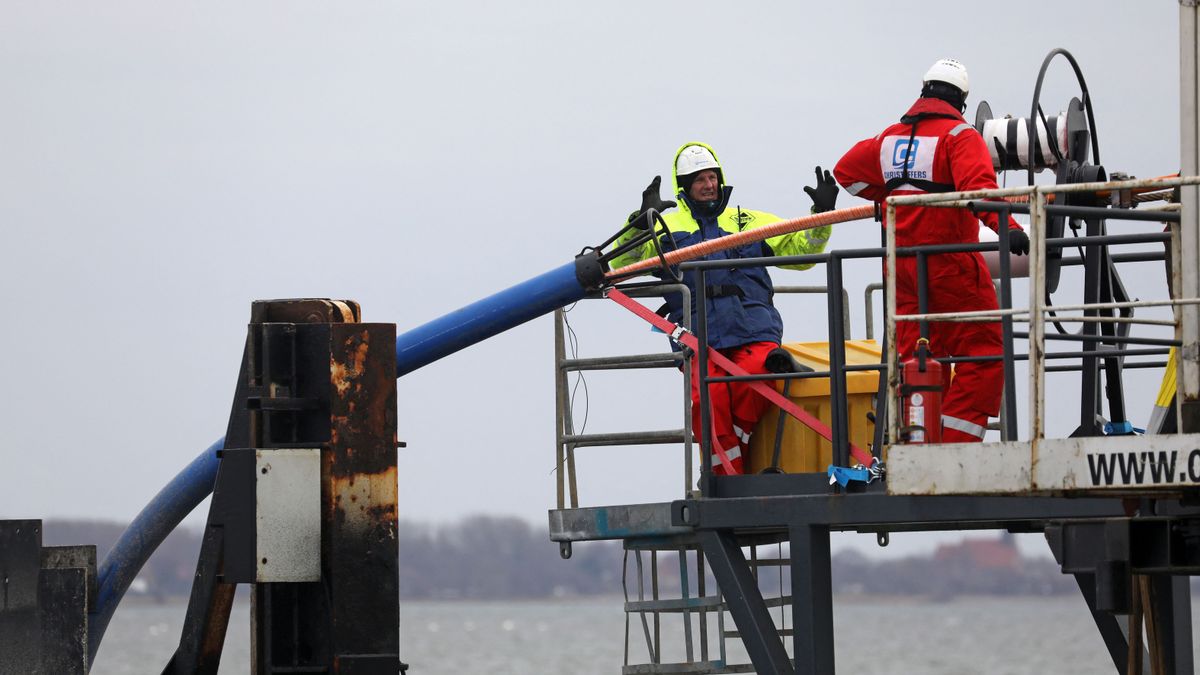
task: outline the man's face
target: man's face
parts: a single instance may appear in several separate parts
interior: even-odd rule
[[[707,169],[698,173],[691,185],[688,194],[694,201],[703,202],[709,202],[718,200],[719,188],[719,179],[716,171],[711,169]]]

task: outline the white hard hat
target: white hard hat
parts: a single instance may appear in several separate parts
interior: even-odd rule
[[[716,159],[710,150],[700,145],[690,145],[682,150],[678,156],[676,166],[676,176],[681,177],[693,174],[703,170],[710,169],[720,171],[720,167]]]
[[[967,68],[957,60],[947,58],[939,60],[933,64],[924,76],[923,83],[928,83],[934,81],[942,82],[955,87],[963,92],[964,96],[969,92]]]

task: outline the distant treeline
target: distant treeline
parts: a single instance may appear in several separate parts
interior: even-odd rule
[[[406,599],[509,599],[621,594],[624,551],[620,542],[588,542],[575,544],[571,560],[561,560],[558,545],[550,541],[545,530],[516,517],[474,516],[454,524],[437,526],[405,521],[399,523],[400,593]],[[834,592],[860,594],[915,595],[945,598],[963,594],[1046,595],[1078,592],[1073,578],[1063,575],[1053,561],[1043,558],[1022,558],[1014,551],[1005,565],[982,565],[963,550],[943,546],[935,555],[884,561],[874,560],[854,551],[841,551],[832,558]],[[186,596],[190,590],[201,539],[199,529],[181,528],[168,538],[142,571],[136,593],[159,598]],[[95,544],[101,562],[126,526],[113,522],[49,520],[43,524],[45,545]],[[678,563],[673,554],[659,556],[660,586],[678,590]],[[637,595],[635,560],[626,561],[631,596]],[[773,567],[762,575],[763,592],[776,592],[771,580],[779,576]],[[651,563],[643,553],[644,569],[648,572]]]
[[[545,530],[516,517],[475,516],[444,527],[400,520],[398,529],[401,596],[412,599],[494,599],[613,594],[619,594],[622,550],[618,542],[588,542],[575,545],[571,561],[561,560],[558,544],[550,541]],[[201,529],[184,527],[173,532],[146,564],[132,593],[162,598],[189,594],[201,542]],[[96,544],[98,561],[103,561],[127,525],[110,521],[46,520],[43,527],[43,545]]]

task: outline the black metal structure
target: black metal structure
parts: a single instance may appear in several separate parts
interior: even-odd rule
[[[704,498],[672,503],[670,525],[693,532],[722,590],[757,673],[834,673],[829,538],[831,530],[875,532],[940,529],[1004,529],[1015,532],[1044,532],[1065,572],[1075,575],[1119,674],[1128,672],[1129,653],[1142,653],[1141,643],[1130,644],[1116,617],[1130,612],[1131,588],[1140,583],[1148,589],[1145,599],[1160,639],[1142,655],[1148,663],[1160,663],[1162,673],[1193,673],[1190,598],[1186,582],[1170,575],[1193,574],[1200,559],[1200,506],[1187,506],[1176,497],[1145,501],[1142,512],[1130,517],[1127,504],[1113,498],[979,497],[902,497],[885,495],[879,483],[844,490],[828,485],[824,475],[781,475],[713,476],[707,437],[702,440]],[[1099,416],[1098,375],[1098,363],[1106,358],[1118,364],[1107,372],[1108,401],[1113,421],[1124,420],[1119,374],[1125,357],[1163,354],[1177,341],[1093,331],[1046,337],[1085,343],[1084,351],[1052,351],[1046,358],[1081,362],[1059,370],[1083,373],[1083,403],[1091,420]],[[790,543],[794,662],[788,661],[782,640],[774,629],[741,548],[750,532],[754,537],[771,536]],[[845,367],[841,294],[829,293],[830,371],[822,372],[702,378],[700,405],[707,411],[707,384],[741,380],[786,380],[829,376],[836,463],[848,461],[845,373],[865,367]],[[1084,245],[1083,267],[1091,272],[1087,303],[1122,301],[1125,297],[1113,275],[1098,274],[1114,264],[1108,246],[1167,242],[1170,235],[1158,232],[1112,235],[1093,229],[1087,236],[1047,240],[1048,250]],[[884,249],[858,249],[817,255],[685,263],[681,268],[695,272],[701,289],[705,269],[737,266],[824,263],[831,288],[840,284],[843,259],[883,257]],[[1012,394],[1013,363],[1029,357],[1013,353],[1013,338],[1027,336],[1014,331],[1010,320],[1004,322],[1004,354],[1000,357],[956,357],[945,363],[1003,359],[1007,382],[1008,420],[1005,439],[1016,438],[1016,412]],[[1177,223],[1178,215],[1072,205],[1048,206],[1055,216],[1096,218],[1098,210],[1108,218]],[[999,243],[918,247],[897,250],[897,255],[927,256],[944,252],[994,250],[1007,246],[1002,239]],[[1025,204],[974,203],[977,210],[1028,213]],[[697,302],[697,333],[704,345],[706,313],[703,300]],[[1011,280],[1001,280],[1000,308],[1011,308]],[[1126,257],[1128,262],[1161,261],[1162,254],[1141,253]],[[1106,539],[1095,532],[1125,532]],[[1142,517],[1163,509],[1171,515]],[[1070,545],[1087,539],[1089,546]]]
[[[0,520],[0,675],[25,675],[31,673],[53,673],[57,675],[82,675],[88,672],[87,640],[88,610],[96,602],[96,546],[63,546],[43,547],[42,542],[42,522],[38,520]]]
[[[1145,672],[1179,674],[1194,673],[1189,589],[1185,575],[1200,573],[1200,505],[1194,488],[1132,500],[1104,496],[1074,497],[887,496],[879,483],[831,487],[823,474],[715,476],[712,469],[708,389],[711,384],[735,381],[829,378],[834,464],[850,464],[846,373],[887,366],[846,366],[843,296],[832,291],[828,296],[829,370],[823,372],[707,377],[707,301],[702,295],[695,300],[695,331],[699,340],[702,472],[699,486],[703,496],[660,505],[565,510],[551,513],[552,539],[622,538],[631,546],[669,536],[676,545],[698,546],[718,583],[757,673],[835,673],[829,540],[830,531],[874,532],[884,540],[893,531],[1001,529],[1013,532],[1043,532],[1064,573],[1074,575],[1118,673]],[[1137,244],[1170,244],[1166,232],[1109,235],[1107,220],[1179,223],[1178,213],[1135,211],[1127,199],[1115,199],[1112,208],[1095,194],[1076,193],[1045,206],[1051,225],[1045,241],[1054,290],[1064,267],[1082,267],[1082,302],[1089,305],[1128,302],[1116,265],[1163,260],[1162,252],[1110,253],[1110,247]],[[1049,54],[1037,79],[1031,116],[1023,122],[1032,141],[1027,158],[1000,151],[1001,168],[1035,170],[1054,166],[1058,184],[1105,181],[1089,94],[1075,59],[1061,49]],[[1163,366],[1163,360],[1127,362],[1130,357],[1163,357],[1178,340],[1130,335],[1131,309],[1087,309],[1083,326],[1076,334],[1062,330],[1045,336],[1048,345],[1082,343],[1082,349],[1053,349],[1044,359],[1065,362],[1046,371],[1081,373],[1078,436],[1105,435],[1102,412],[1114,423],[1127,422],[1122,380],[1123,368]],[[764,538],[789,544],[792,599],[791,658],[769,612],[742,549]],[[705,289],[705,271],[742,266],[824,264],[828,289],[842,288],[844,261],[885,257],[883,247],[801,256],[691,262],[679,266],[695,275],[697,289]],[[944,363],[1002,360],[1005,379],[1003,441],[1018,439],[1014,363],[1030,357],[1014,351],[1014,342],[1029,335],[1014,329],[1012,316],[1000,318],[1004,348],[1002,356],[945,358]],[[1071,62],[1082,92],[1062,118],[1047,120],[1040,105],[1042,79],[1051,60],[1061,55]],[[1000,228],[999,242],[900,248],[895,254],[917,258],[919,313],[927,313],[925,269],[928,256],[951,252],[1009,250],[1007,228]],[[1010,214],[1029,214],[1026,203],[971,202],[972,211],[994,212],[1006,223]],[[1011,271],[1007,255],[1000,255],[999,307],[1004,311],[1013,307]],[[877,397],[873,454],[879,458],[886,439],[883,395]],[[1057,140],[1048,143],[1053,157],[1043,157],[1038,134],[1052,137],[1065,123],[1066,153],[1059,152]],[[1141,641],[1142,621],[1153,628],[1149,645]],[[980,109],[980,124],[991,115],[985,104]],[[1079,258],[1062,256],[1068,248],[1079,249]],[[610,524],[618,518],[626,526],[617,531]]]
[[[395,325],[359,323],[356,303],[321,300],[255,301],[221,463],[179,647],[163,673],[180,674],[216,673],[236,584],[253,583],[253,672],[259,675],[302,673],[395,675],[405,669],[399,658],[396,523]],[[320,509],[320,580],[306,583],[256,583],[255,454],[290,448],[318,448],[320,452]]]

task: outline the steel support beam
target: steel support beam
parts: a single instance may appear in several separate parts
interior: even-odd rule
[[[1194,662],[1191,602],[1190,577],[1160,574],[1151,577],[1151,583],[1154,615],[1161,644],[1163,661],[1166,675],[1191,675],[1194,671]]]
[[[723,595],[756,671],[765,674],[780,674],[793,672],[791,663],[747,562],[732,532],[715,530],[703,530],[696,534],[717,583]]]
[[[206,527],[178,647],[162,671],[163,675],[217,675],[236,585],[220,582],[223,545],[223,527],[212,523],[210,513],[210,522]],[[214,503],[220,498],[214,494]]]
[[[1095,575],[1082,573],[1073,575],[1100,635],[1119,675],[1127,675],[1128,667],[1128,657],[1127,614],[1118,614],[1098,609],[1097,604]],[[1148,655],[1144,655],[1144,670],[1149,671]]]
[[[793,616],[793,649],[796,675],[821,675],[835,672],[832,587],[829,528],[814,526],[794,526],[789,529],[791,565]]]
[[[671,504],[672,525],[709,529],[731,529],[752,526],[758,529],[784,529],[794,525],[828,525],[831,530],[852,530],[859,526],[886,525],[895,530],[983,529],[1008,527],[1012,523],[1123,516],[1120,500],[1092,498],[932,496],[911,496],[865,493],[861,494],[729,498],[713,500],[677,500]]]
[[[1184,533],[1191,529],[1182,517],[1153,516],[1145,518],[1115,518],[1098,521],[1065,522],[1046,528],[1046,538],[1052,552],[1065,573],[1073,574],[1118,672],[1127,673],[1130,644],[1127,617],[1140,605],[1147,614],[1147,637],[1158,641],[1148,650],[1143,650],[1143,672],[1160,672],[1166,675],[1191,675],[1194,671],[1190,578],[1182,574],[1195,571],[1197,563],[1194,544]],[[1159,661],[1161,669],[1151,670],[1151,661]]]

